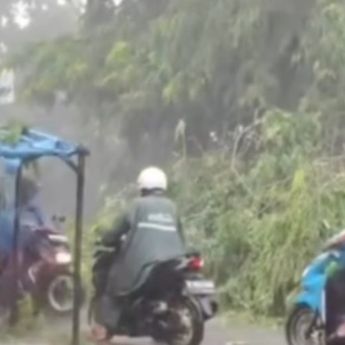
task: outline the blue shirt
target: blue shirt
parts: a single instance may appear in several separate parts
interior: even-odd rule
[[[11,254],[13,246],[14,234],[14,209],[10,210],[0,210],[0,254],[7,256]],[[45,223],[45,218],[41,209],[35,201],[33,200],[22,208],[20,214],[20,222],[22,225],[43,226]],[[31,229],[27,227],[22,226],[19,235],[18,242],[19,248],[23,247],[27,241],[31,233]]]

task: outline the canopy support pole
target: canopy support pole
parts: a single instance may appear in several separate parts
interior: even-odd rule
[[[10,256],[9,265],[13,265],[13,274],[12,278],[10,295],[11,295],[11,306],[10,325],[16,325],[19,319],[18,301],[19,285],[20,276],[19,273],[19,263],[20,259],[19,244],[21,226],[20,225],[20,212],[21,206],[20,202],[21,198],[22,167],[21,165],[17,169],[15,184],[15,202],[14,225],[14,233],[12,245],[12,251],[13,255]]]
[[[85,154],[81,153],[78,155],[77,170],[77,185],[76,216],[75,230],[74,247],[74,297],[73,301],[74,305],[73,310],[72,338],[72,345],[80,345],[80,312],[82,288],[81,285],[81,263],[82,241],[83,215],[84,188],[85,182]]]

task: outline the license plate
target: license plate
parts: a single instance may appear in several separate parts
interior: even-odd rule
[[[192,294],[203,294],[205,295],[214,294],[216,289],[215,290],[215,285],[213,281],[205,280],[194,280],[192,281],[187,281],[186,284],[188,291]]]

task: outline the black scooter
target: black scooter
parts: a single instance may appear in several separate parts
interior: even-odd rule
[[[206,280],[202,273],[204,263],[199,253],[191,253],[184,256],[163,262],[152,263],[152,268],[148,278],[137,290],[124,297],[122,301],[124,308],[115,334],[133,337],[151,337],[156,341],[172,345],[198,345],[202,342],[204,335],[204,324],[216,314],[218,307],[215,297],[216,292],[213,281]],[[93,316],[99,300],[103,294],[107,279],[107,274],[117,251],[99,250],[94,254],[93,277],[95,292],[90,304],[89,315],[89,322],[93,323]]]

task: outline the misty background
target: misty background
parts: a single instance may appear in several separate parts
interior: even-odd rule
[[[126,0],[116,3],[112,0],[60,1],[60,5],[52,0],[1,0],[0,5],[1,64],[16,71],[16,105],[1,105],[1,119],[19,119],[88,146],[92,152],[87,169],[86,215],[88,220],[102,224],[106,211],[113,215],[122,203],[116,193],[135,180],[138,170],[149,164],[160,164],[168,171],[172,186],[171,192],[180,209],[188,238],[204,252],[210,274],[221,288],[224,305],[262,315],[280,316],[285,313],[287,297],[299,283],[300,273],[327,239],[345,226],[345,111],[345,44],[345,2],[341,0]],[[43,174],[46,205],[55,212],[71,214],[74,207],[74,177],[60,164],[46,162]],[[108,195],[112,200],[110,206],[104,203]],[[94,217],[99,209],[103,214]]]
[[[141,88],[146,90],[127,89],[125,80],[123,86],[116,87],[115,75],[110,74],[109,81],[104,81],[104,92],[93,86],[100,81],[81,79],[71,86],[76,99],[65,101],[70,97],[67,91],[56,87],[48,91],[50,100],[47,106],[40,95],[33,94],[29,102],[20,100],[14,105],[3,105],[0,110],[2,119],[17,119],[87,145],[93,153],[88,161],[87,180],[86,215],[91,218],[103,203],[105,197],[135,178],[139,169],[148,164],[161,164],[165,166],[175,160],[185,148],[190,156],[199,156],[205,152],[222,147],[231,150],[238,130],[252,123],[254,117],[260,116],[271,103],[283,108],[291,110],[297,107],[305,92],[305,86],[311,81],[308,67],[291,66],[291,59],[302,44],[301,36],[314,7],[314,0],[261,0],[253,7],[253,25],[258,25],[259,40],[254,46],[241,47],[247,41],[245,27],[240,34],[228,32],[229,46],[217,47],[217,30],[226,33],[228,24],[217,13],[220,3],[213,7],[207,20],[203,11],[193,14],[186,6],[187,20],[181,24],[181,29],[186,31],[185,40],[177,41],[173,34],[174,26],[161,34],[161,48],[167,52],[156,56],[158,65],[168,52],[168,61],[161,64],[159,75],[154,72],[137,72],[139,80],[143,80]],[[108,69],[104,56],[110,48],[108,58],[126,53],[126,47],[116,46],[116,42],[125,42],[132,34],[134,39],[129,45],[144,45],[149,27],[159,27],[160,20],[169,19],[170,14],[178,10],[183,14],[183,5],[169,1],[147,0],[143,1],[81,0],[2,0],[0,6],[0,36],[2,60],[18,52],[22,52],[20,68],[16,68],[16,81],[17,97],[37,79],[40,83],[40,71],[49,71],[49,61],[59,60],[58,54],[47,55],[47,64],[39,67],[37,75],[26,77],[37,56],[29,47],[42,42],[63,42],[71,37],[76,40],[76,46],[83,40],[89,40],[91,51],[81,49],[79,55],[84,56],[91,69]],[[44,194],[48,205],[58,212],[70,214],[73,207],[73,176],[57,163],[45,164],[44,177]],[[232,5],[226,5],[229,18],[240,18],[244,2],[240,7],[235,0]],[[194,38],[201,43],[191,55],[189,49],[195,30],[204,30],[204,37]],[[176,134],[182,127],[185,143],[176,143]],[[128,79],[136,70],[128,65]],[[85,82],[92,84],[90,90],[83,90]],[[153,41],[142,49],[153,49]],[[184,99],[183,94],[190,94],[189,99]],[[235,47],[236,34],[240,41]],[[138,67],[147,63],[137,61]],[[162,89],[162,96],[154,94]],[[200,8],[209,6],[206,1]],[[259,8],[260,12],[255,13],[255,7]],[[129,65],[133,58],[128,56]]]
[[[5,124],[9,121],[18,121],[38,129],[42,129],[72,141],[86,145],[92,151],[87,163],[85,210],[85,217],[87,221],[93,220],[97,212],[104,202],[104,198],[112,192],[105,193],[102,188],[104,183],[109,180],[110,171],[126,157],[121,156],[122,144],[118,143],[118,150],[108,149],[94,139],[94,133],[97,128],[97,124],[86,120],[78,107],[65,105],[60,101],[57,93],[56,104],[48,108],[37,105],[21,104],[17,102],[11,105],[5,104],[0,105],[1,123]],[[4,1],[0,5],[0,36],[2,59],[5,60],[7,56],[36,42],[49,41],[75,33],[78,29],[80,22],[79,16],[84,11],[85,1],[58,1],[54,0],[34,1]],[[58,159],[42,159],[41,164],[41,178],[43,199],[48,212],[60,214],[70,217],[74,215],[75,205],[75,174]],[[18,72],[15,76],[16,90],[16,99],[22,75]],[[133,171],[127,181],[136,175]],[[116,125],[112,130],[116,138]]]

